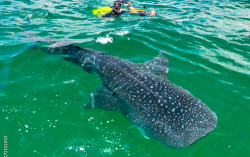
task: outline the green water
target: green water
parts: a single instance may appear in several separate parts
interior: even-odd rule
[[[200,1],[196,0],[174,1],[165,0],[153,1],[131,0],[132,4],[139,9],[146,4],[148,11],[153,9],[159,14],[153,18],[127,14],[112,21],[99,18],[93,15],[91,10],[99,6],[111,5],[112,0],[91,0],[87,1],[73,0],[64,1],[54,0],[18,0],[1,0],[0,5],[0,106],[0,135],[1,141],[0,156],[4,156],[4,141],[8,143],[8,157],[15,157],[21,156],[76,157],[88,156],[92,157],[107,156],[150,156],[185,157],[200,156],[209,157],[213,156],[226,157],[249,156],[250,136],[250,47],[250,1]],[[31,20],[26,26],[27,33],[43,37],[48,37],[60,39],[85,40],[79,46],[107,52],[118,57],[127,59],[133,62],[144,62],[158,55],[159,50],[164,50],[171,55],[165,55],[169,60],[169,80],[189,91],[195,96],[200,99],[216,113],[218,118],[217,128],[206,137],[183,149],[174,149],[166,146],[153,138],[147,139],[118,111],[107,111],[99,109],[84,110],[82,105],[88,102],[88,94],[95,91],[102,83],[96,74],[88,74],[79,67],[62,59],[62,57],[50,55],[40,50],[35,50],[28,48],[34,44],[23,36],[23,27],[27,16],[25,10]],[[4,140],[5,135],[9,138]]]

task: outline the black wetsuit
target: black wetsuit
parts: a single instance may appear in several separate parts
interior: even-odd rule
[[[101,17],[106,17],[107,18],[115,16],[119,16],[125,13],[129,13],[131,11],[123,10],[122,10],[119,12],[118,13],[113,10],[111,11]]]

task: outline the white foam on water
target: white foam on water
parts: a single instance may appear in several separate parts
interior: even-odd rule
[[[122,31],[118,31],[114,33],[114,34],[122,36],[130,33],[129,32],[128,30],[120,30]]]
[[[27,15],[28,18],[30,19],[32,16],[32,14]]]
[[[114,31],[107,34],[106,37],[98,37],[96,41],[97,42],[101,43],[102,44],[106,44],[110,42],[111,44],[113,42],[113,38],[108,35],[113,35],[111,34],[115,35],[122,36],[130,33],[129,32],[128,30],[120,30],[118,31]]]
[[[108,36],[110,35],[106,35],[106,37],[98,37],[96,41],[97,42],[101,43],[102,44],[107,44],[108,42],[112,43],[113,42],[113,38],[111,37]]]
[[[182,19],[176,20],[175,21],[181,22],[185,21],[189,21],[191,19],[187,18],[186,19]]]
[[[72,83],[76,81],[74,80],[70,80],[68,81],[64,81],[62,82],[66,84],[67,83]]]

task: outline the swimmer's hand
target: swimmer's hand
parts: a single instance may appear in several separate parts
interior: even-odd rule
[[[131,3],[129,1],[125,0],[121,0],[121,3],[127,4]]]

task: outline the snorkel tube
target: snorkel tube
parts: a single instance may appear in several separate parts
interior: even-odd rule
[[[147,9],[146,11],[146,6],[144,6],[146,16],[148,16]]]

